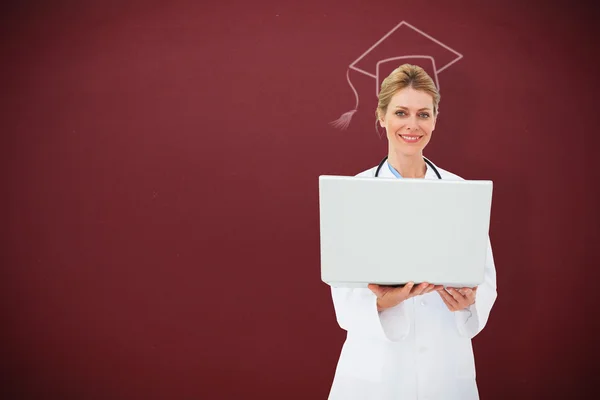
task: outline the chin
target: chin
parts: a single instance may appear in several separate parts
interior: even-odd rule
[[[424,147],[420,146],[399,146],[393,149],[395,150],[396,154],[400,154],[406,157],[411,157],[417,155],[421,155]]]

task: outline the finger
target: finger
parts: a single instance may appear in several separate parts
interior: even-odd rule
[[[424,294],[429,293],[434,290],[435,286],[436,285],[430,284],[428,284],[428,286],[426,288],[421,294]]]
[[[457,302],[463,301],[465,296],[460,292],[460,291],[453,288],[448,288],[447,291]]]
[[[465,296],[469,296],[473,294],[474,293],[473,289],[466,287],[468,288],[462,288],[461,293]]]
[[[451,304],[444,298],[442,298],[442,300],[445,304],[447,306],[448,310],[452,312],[456,311],[456,308]]]
[[[427,283],[422,283],[417,286],[411,291],[411,297],[416,296],[422,294],[422,293],[428,285]]]
[[[446,291],[441,290],[443,291],[437,291],[441,298],[444,303],[450,311],[455,311],[454,307],[448,301],[445,296],[445,295],[448,295],[444,293]]]
[[[474,304],[476,295],[476,292],[471,288],[467,287],[462,289],[461,291],[464,296],[464,300],[460,302],[461,309],[463,308],[467,308],[472,304]]]
[[[466,289],[466,298],[468,302],[468,305],[474,304],[476,296],[476,291],[472,289]]]
[[[453,308],[453,310],[457,308],[458,307],[458,303],[456,299],[445,290],[440,290],[438,292],[442,298],[448,304]]]
[[[410,281],[412,282],[409,282],[403,287],[401,291],[402,295],[403,296],[407,298],[410,296],[411,290],[412,290],[414,286],[414,282]]]
[[[379,285],[373,284],[368,284],[368,288],[378,297],[380,297],[381,291]]]
[[[443,290],[439,290],[438,292],[443,299],[451,303],[452,304],[456,303],[456,300],[448,293],[446,289],[441,289]]]

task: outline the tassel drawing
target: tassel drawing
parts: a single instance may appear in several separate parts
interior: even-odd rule
[[[358,94],[351,81],[349,76],[350,68],[347,71],[347,80],[349,85],[353,91],[356,99],[355,107],[353,110],[346,112],[340,116],[337,120],[330,122],[330,124],[336,128],[343,130],[346,130],[350,124],[352,118],[355,112],[358,110],[359,100]]]

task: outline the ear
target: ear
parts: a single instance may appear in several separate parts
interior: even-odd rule
[[[433,122],[432,131],[434,130],[437,122],[437,120],[439,116],[439,109],[438,109],[434,117]]]
[[[378,119],[380,127],[385,128],[385,114],[378,110]]]

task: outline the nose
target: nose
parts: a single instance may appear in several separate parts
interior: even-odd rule
[[[418,125],[416,117],[412,116],[406,121],[406,126],[407,130],[412,131],[414,131],[418,130]]]

